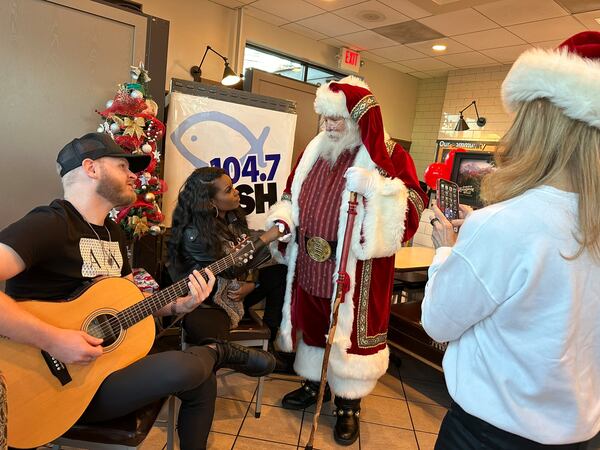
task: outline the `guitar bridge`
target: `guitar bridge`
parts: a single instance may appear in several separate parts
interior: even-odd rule
[[[61,362],[52,356],[46,351],[42,350],[41,353],[43,357],[53,376],[57,378],[63,387],[67,384],[72,381],[72,379],[65,364]]]

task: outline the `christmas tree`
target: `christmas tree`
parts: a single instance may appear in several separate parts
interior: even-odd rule
[[[119,85],[118,90],[113,99],[107,101],[105,110],[98,112],[104,120],[96,131],[110,134],[117,144],[127,151],[134,154],[139,153],[150,154],[152,158],[150,164],[143,172],[137,173],[136,187],[137,199],[134,204],[121,209],[111,211],[111,218],[121,225],[130,239],[139,238],[147,233],[158,236],[162,231],[161,224],[163,216],[158,204],[160,197],[166,190],[166,184],[158,175],[160,155],[157,145],[164,133],[165,129],[164,124],[156,118],[158,106],[150,97],[148,89],[149,76],[142,62],[139,67],[131,66],[131,73],[132,82]]]

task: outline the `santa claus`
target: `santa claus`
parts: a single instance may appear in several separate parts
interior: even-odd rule
[[[394,269],[394,256],[403,242],[411,238],[416,230],[427,198],[420,188],[412,158],[400,145],[385,139],[380,107],[366,84],[358,78],[351,76],[322,86],[316,92],[315,111],[322,116],[323,130],[309,144],[299,159],[289,178],[281,200],[270,209],[266,228],[278,222],[288,233],[286,241],[272,244],[272,252],[278,260],[288,265],[287,285],[278,344],[283,351],[296,351],[294,370],[306,379],[301,388],[287,394],[282,401],[285,408],[302,409],[315,403],[334,296],[334,286],[341,255],[342,245],[347,219],[348,202],[351,192],[360,193],[347,267],[350,284],[339,310],[339,320],[329,360],[328,381],[335,395],[337,421],[334,432],[335,441],[348,446],[357,439],[359,430],[360,399],[369,394],[388,367],[389,353],[386,342]],[[324,401],[330,400],[331,394],[327,388]]]

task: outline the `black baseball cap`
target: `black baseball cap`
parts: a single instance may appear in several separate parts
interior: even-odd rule
[[[64,146],[62,150],[58,153],[57,162],[61,168],[60,173],[61,177],[72,170],[81,166],[83,161],[88,158],[94,160],[104,157],[114,157],[127,159],[129,163],[129,169],[135,173],[142,171],[148,166],[151,160],[151,156],[143,154],[131,154],[122,149],[108,134],[102,133],[89,133],[81,137],[73,140]]]

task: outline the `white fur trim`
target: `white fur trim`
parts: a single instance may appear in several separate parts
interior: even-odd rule
[[[294,364],[294,371],[300,376],[306,379],[317,383],[321,378],[322,366],[324,354],[324,348],[309,346],[301,339],[299,339]]]
[[[378,174],[374,174],[376,185],[375,193],[366,200],[366,209],[359,203],[357,222],[363,226],[355,227],[352,244],[353,253],[361,260],[390,256],[396,253],[401,246],[405,228],[405,219],[408,207],[408,191],[404,183],[399,179],[386,178]],[[354,166],[375,169],[375,165],[371,159],[366,148],[362,145],[355,160]],[[366,238],[361,243],[361,237]]]
[[[374,388],[378,380],[387,370],[389,358],[389,352],[388,347],[374,355],[362,356],[344,354],[345,364],[341,367],[345,369],[340,371],[338,361],[334,355],[338,347],[333,346],[329,361],[327,377],[330,386],[336,395],[346,398],[362,398],[368,395]],[[321,376],[324,348],[309,346],[299,339],[294,368],[295,372],[300,376],[314,382],[318,382]]]
[[[319,114],[330,117],[339,117],[350,118],[350,113],[347,108],[346,99],[345,95],[342,91],[334,92],[329,89],[329,82],[317,88],[314,104],[315,111]],[[345,84],[361,87],[370,90],[367,84],[360,78],[350,75],[334,83]]]
[[[328,381],[331,388],[335,395],[347,399],[360,399],[365,397],[371,393],[377,384],[378,378],[365,380],[346,377],[339,377],[332,373],[328,375]]]
[[[565,114],[570,118],[582,121],[594,127],[600,128],[600,61],[581,57],[569,52],[565,49],[557,50],[532,49],[523,53],[513,65],[502,85],[502,95],[506,108],[510,111],[517,111],[519,103],[541,98],[546,98],[553,103],[563,109]]]
[[[290,238],[290,242],[295,242],[295,223],[292,218],[292,206],[290,201],[286,200],[281,200],[274,204],[269,210],[265,225],[265,229],[267,230],[274,226],[276,221],[279,220],[285,222],[289,227],[291,236]],[[280,263],[287,264],[289,260],[289,254],[287,251],[285,257],[279,250],[278,241],[274,241],[269,244],[270,250],[273,257]]]

